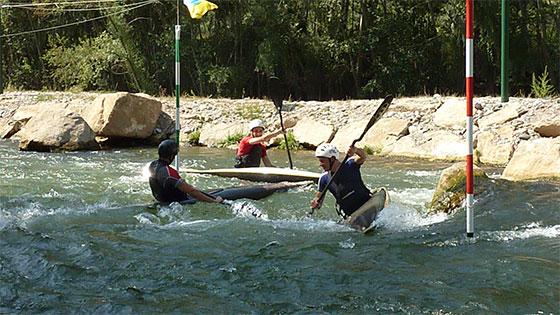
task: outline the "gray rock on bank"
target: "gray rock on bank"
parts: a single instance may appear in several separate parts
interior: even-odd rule
[[[99,149],[99,145],[95,140],[95,134],[82,117],[68,109],[53,107],[41,111],[32,117],[20,132],[20,142],[19,146],[20,150],[29,151],[64,151],[87,150],[95,150]]]
[[[99,136],[145,139],[151,136],[161,111],[161,102],[151,96],[144,94],[133,94],[125,92],[120,92],[116,93],[108,94],[98,96],[89,106],[84,107],[81,114],[94,131]]]
[[[509,180],[526,180],[530,178],[551,178],[560,177],[559,165],[548,162],[557,159],[556,140],[560,134],[560,98],[548,99],[518,98],[512,97],[508,103],[501,103],[499,97],[478,97],[473,100],[475,109],[473,114],[475,158],[479,163],[510,168],[503,176]],[[415,158],[464,161],[467,152],[466,137],[466,102],[464,97],[444,97],[436,95],[430,97],[396,98],[383,118],[373,126],[358,145],[370,147],[375,153],[390,156],[405,156]],[[321,102],[284,101],[283,113],[284,120],[295,119],[299,121],[292,130],[295,140],[311,150],[322,142],[332,141],[338,145],[340,150],[345,151],[348,144],[362,132],[368,119],[382,101],[378,100],[354,100]],[[246,99],[231,100],[227,99],[181,98],[180,116],[181,126],[180,140],[185,143],[193,133],[199,133],[201,145],[215,146],[229,136],[248,133],[246,127],[251,118],[260,117],[272,131],[279,120],[276,109],[270,100]],[[0,96],[0,136],[15,133],[24,122],[25,118],[12,119],[18,111],[36,105],[40,108],[57,104],[84,114],[97,94],[93,93],[31,92],[7,92]],[[161,115],[156,106],[146,118],[153,118],[140,137],[153,137],[151,143],[155,144],[172,133],[175,114],[175,98],[157,98],[162,105],[162,111],[167,114],[163,124],[154,125]],[[122,130],[132,130],[127,137],[141,128],[125,126],[130,123],[137,124],[138,119],[127,119],[127,115],[142,111],[132,106],[126,113],[115,120]],[[107,124],[104,112],[97,108],[97,121],[90,124]],[[526,174],[512,169],[519,169],[524,159],[531,161]],[[545,157],[532,156],[536,150],[542,150]],[[39,101],[40,98],[50,98],[48,102]]]

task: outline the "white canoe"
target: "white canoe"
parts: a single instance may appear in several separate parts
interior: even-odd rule
[[[269,167],[252,167],[250,168],[239,168],[217,169],[200,170],[192,169],[181,169],[182,172],[200,174],[207,174],[225,177],[234,177],[251,181],[274,182],[272,183],[287,181],[291,182],[306,181],[312,181],[317,182],[321,175],[320,173],[283,168]]]

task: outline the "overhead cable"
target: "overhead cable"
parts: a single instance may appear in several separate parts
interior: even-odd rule
[[[35,33],[46,31],[63,28],[65,27],[77,25],[89,22],[106,18],[112,16],[127,12],[159,1],[157,0],[145,0],[147,1],[139,2],[134,4],[135,6],[116,12],[104,15],[89,19],[78,21],[57,26],[49,27],[41,29],[26,31],[11,34],[1,35],[0,38],[4,38]]]

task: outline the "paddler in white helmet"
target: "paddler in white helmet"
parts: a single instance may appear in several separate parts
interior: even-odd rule
[[[265,127],[263,121],[259,119],[250,120],[249,127],[250,135],[245,137],[240,141],[235,158],[235,168],[254,167],[260,167],[261,159],[265,167],[274,167],[269,158],[266,151],[266,147],[264,143],[277,136],[286,133],[281,129],[265,134],[264,133]],[[295,125],[290,123],[285,127],[289,128]]]
[[[322,200],[319,200],[321,193],[330,180],[334,173],[340,168],[339,174],[335,178],[330,184],[328,188],[330,192],[334,195],[336,202],[342,211],[340,214],[345,220],[355,213],[361,213],[361,209],[370,208],[367,203],[371,199],[371,192],[365,185],[362,179],[360,169],[367,157],[367,152],[363,149],[350,146],[346,152],[349,157],[343,165],[338,159],[339,151],[332,143],[323,143],[316,148],[315,155],[318,160],[320,167],[325,171],[319,179],[319,191],[315,197],[311,202],[311,209],[319,209],[322,205]],[[353,226],[358,229],[366,229],[378,214],[374,210],[368,218],[361,218],[355,222],[351,222]]]

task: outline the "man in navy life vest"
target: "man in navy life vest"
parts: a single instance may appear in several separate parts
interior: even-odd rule
[[[333,144],[327,143],[323,143],[317,147],[315,154],[320,166],[325,171],[319,181],[319,191],[311,203],[311,209],[319,209],[322,205],[322,201],[319,197],[333,174],[341,167],[340,173],[328,187],[329,191],[334,195],[336,202],[344,212],[340,214],[345,218],[348,217],[355,212],[371,198],[369,189],[365,185],[362,179],[360,171],[361,166],[367,158],[367,153],[363,149],[352,146],[348,149],[347,153],[350,158],[343,164],[338,160],[339,152]]]
[[[194,198],[200,201],[215,203],[222,203],[223,198],[218,196],[214,198],[203,193],[183,180],[175,169],[170,166],[178,152],[178,146],[176,142],[168,139],[161,142],[158,147],[158,151],[159,159],[150,163],[149,168],[150,175],[149,182],[153,196],[160,202],[170,203],[171,202],[180,202]]]

